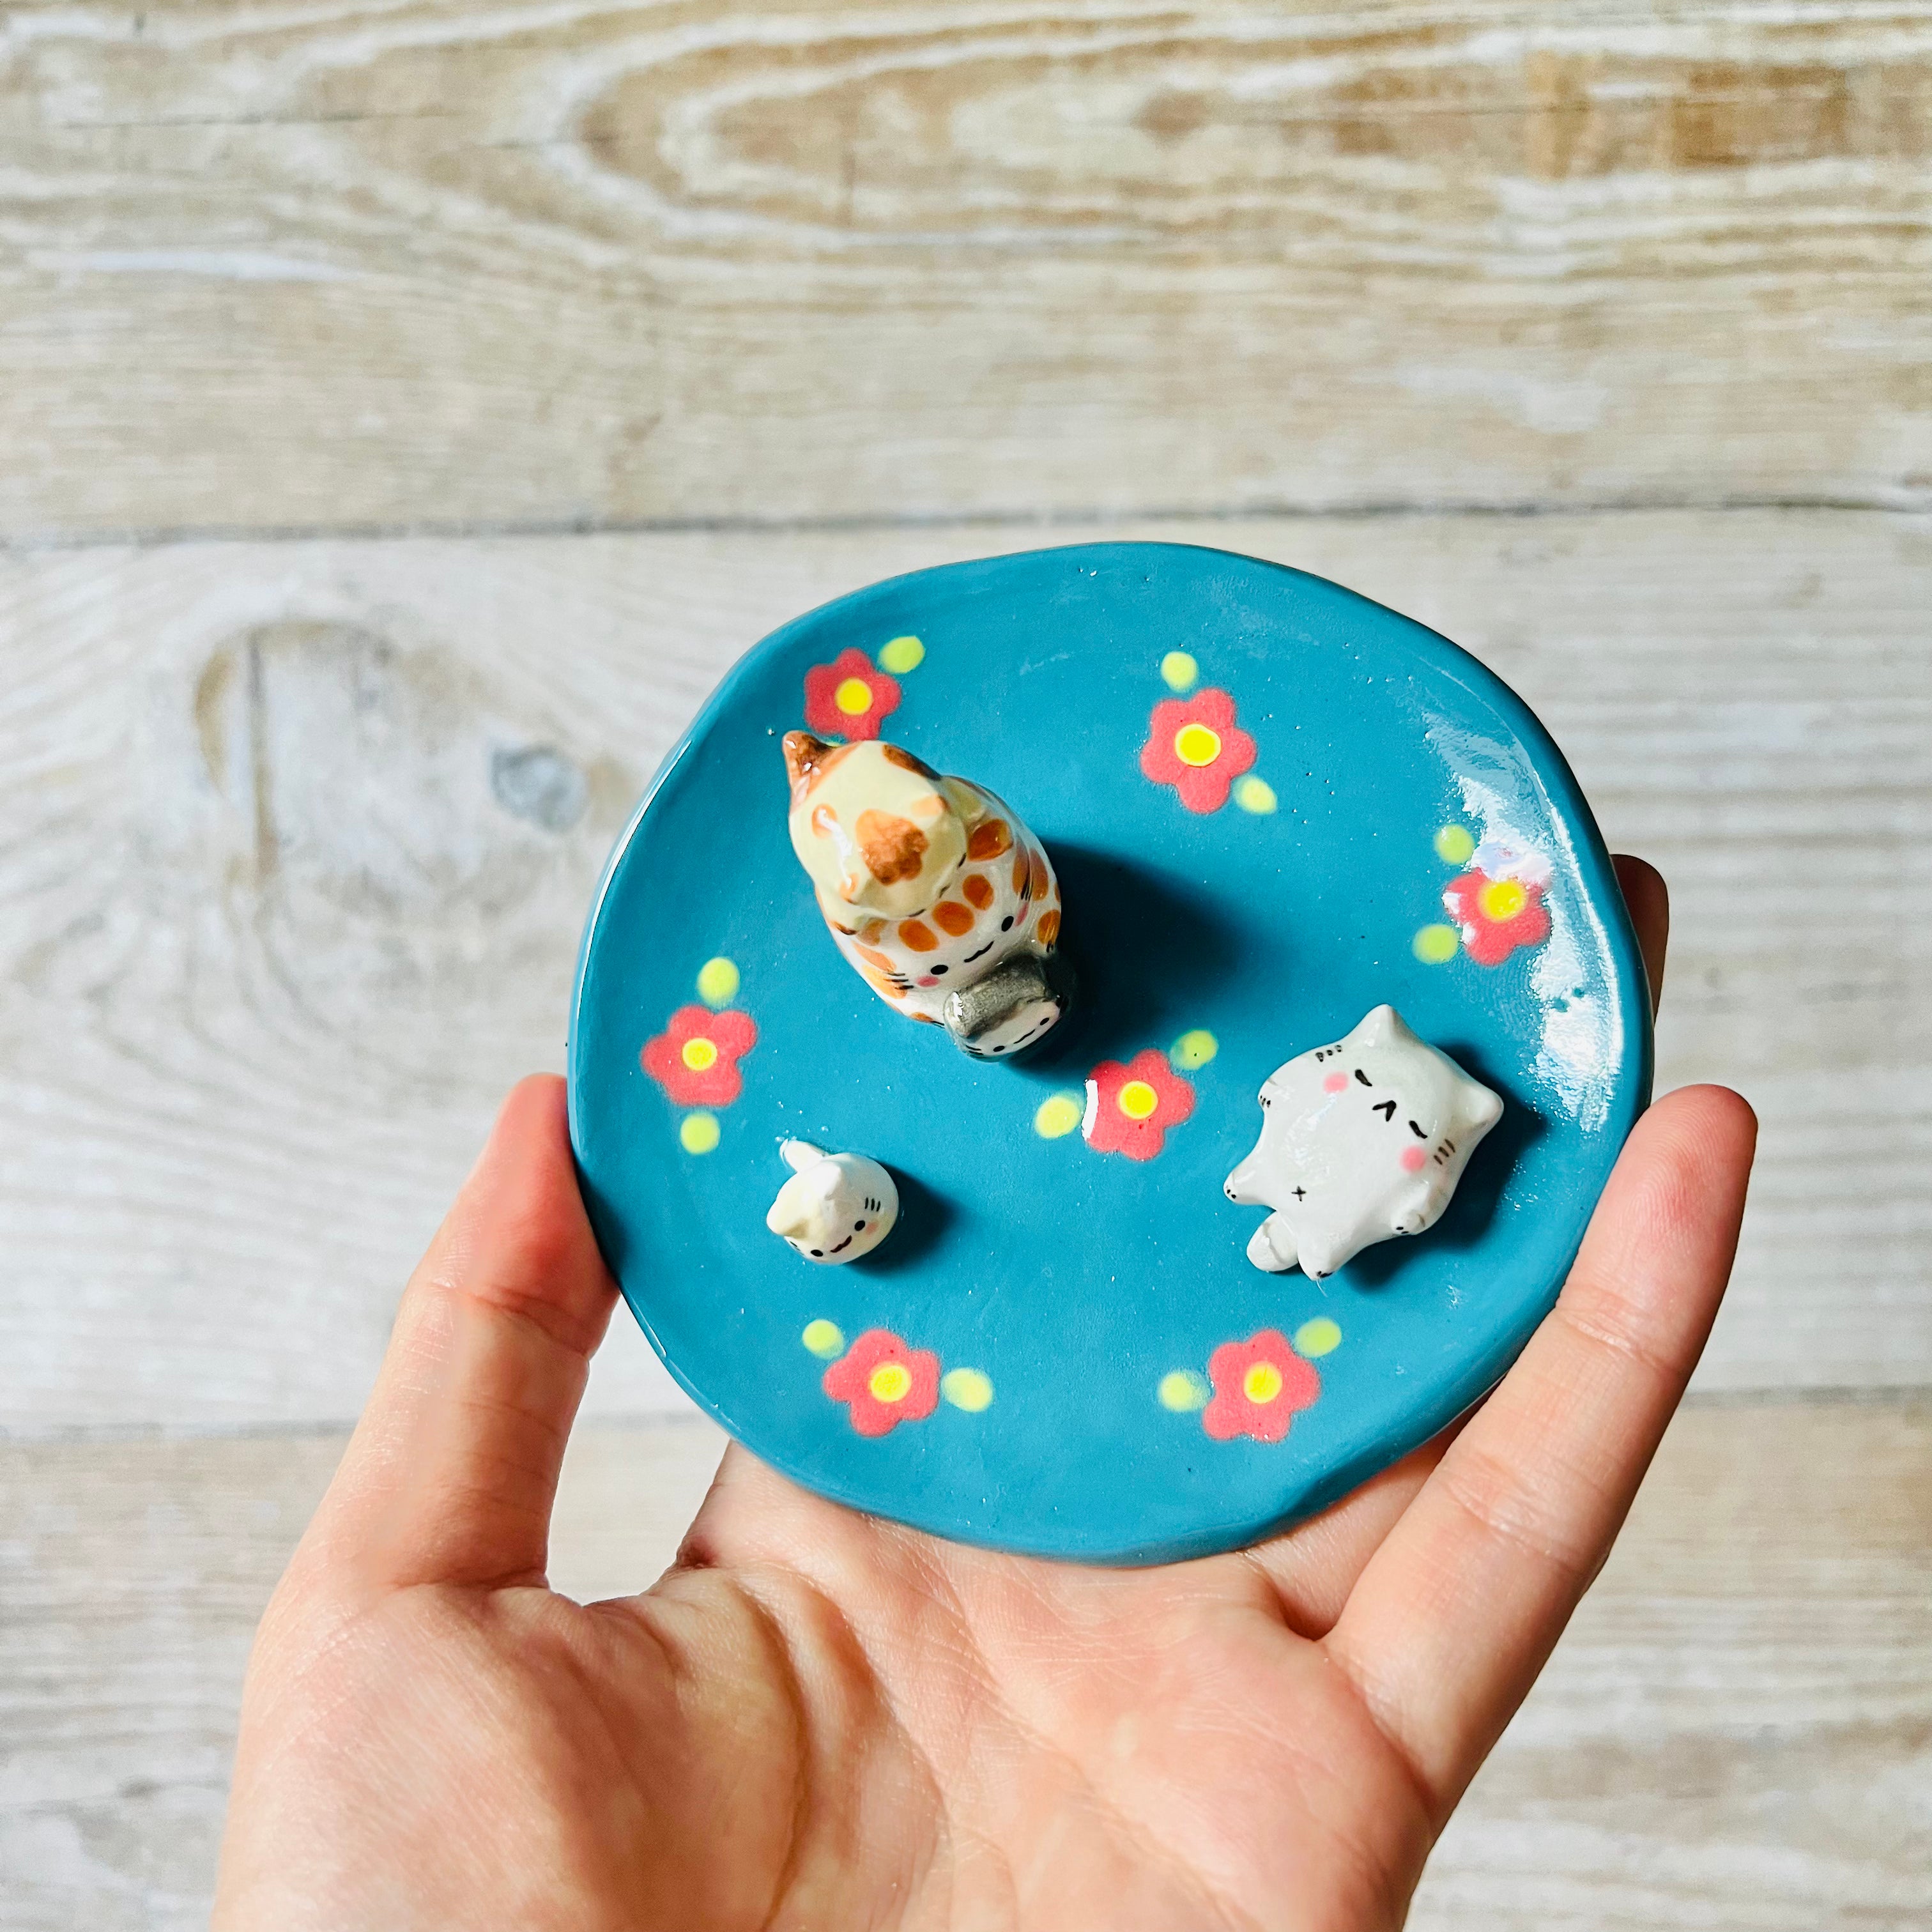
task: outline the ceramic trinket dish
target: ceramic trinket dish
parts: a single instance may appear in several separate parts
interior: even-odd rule
[[[580,963],[568,1057],[572,1140],[592,1226],[633,1312],[681,1385],[764,1460],[828,1496],[950,1538],[1084,1561],[1156,1562],[1236,1546],[1317,1510],[1443,1428],[1496,1382],[1551,1306],[1649,1080],[1648,998],[1634,936],[1600,838],[1560,754],[1522,703],[1474,659],[1426,628],[1335,585],[1259,560],[1184,546],[1106,543],[957,564],[869,586],[783,626],[733,670],[653,782],[598,888]],[[963,896],[974,827],[995,814],[1008,830],[1002,890],[1027,892],[1022,962],[1048,944],[1078,968],[1078,999],[1024,1054],[939,1052],[909,1012],[943,1026],[988,912]],[[791,1141],[879,1165],[897,1190],[896,1225],[860,1255],[855,1199],[833,1186],[803,1248],[772,1232],[776,1145]],[[823,765],[847,847],[790,811],[779,748],[796,732],[790,780]],[[895,952],[865,935],[958,900],[975,928]],[[857,821],[868,810],[906,821],[925,850],[889,825],[866,859]],[[1306,1076],[1330,1128],[1290,1126]],[[1326,1087],[1346,1064],[1348,1116]],[[972,1015],[948,1029],[987,1046]]]
[[[944,1025],[957,1046],[976,1058],[1008,1058],[1040,1042],[1064,1015],[1067,985],[1055,953],[1061,918],[1058,883],[1043,848],[1002,800],[960,778],[944,777],[914,754],[893,744],[862,741],[835,746],[800,730],[783,741],[791,794],[788,824],[793,847],[813,886],[818,908],[841,952],[867,984],[897,1010],[916,1021]]]

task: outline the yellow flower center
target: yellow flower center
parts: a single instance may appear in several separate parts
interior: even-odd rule
[[[681,1048],[681,1058],[684,1066],[691,1071],[700,1072],[713,1066],[718,1058],[718,1051],[715,1043],[709,1039],[700,1036],[688,1040]]]
[[[1255,1364],[1246,1370],[1243,1380],[1244,1394],[1250,1402],[1262,1406],[1271,1402],[1280,1394],[1283,1384],[1280,1370],[1271,1363],[1263,1361]]]
[[[1117,1097],[1117,1105],[1121,1113],[1137,1121],[1148,1118],[1155,1112],[1159,1103],[1158,1095],[1151,1085],[1144,1081],[1133,1080],[1125,1083]]]
[[[867,682],[860,678],[852,677],[842,681],[836,688],[834,694],[834,702],[838,710],[848,716],[860,716],[872,707],[872,694]]]
[[[1184,724],[1176,734],[1174,741],[1174,752],[1184,764],[1202,768],[1213,764],[1220,754],[1222,742],[1218,734],[1202,722],[1196,722]]]
[[[886,1361],[872,1370],[866,1385],[872,1398],[884,1403],[896,1403],[904,1399],[910,1392],[913,1382],[909,1371],[902,1363]]]
[[[1514,918],[1523,910],[1528,897],[1524,887],[1518,880],[1504,878],[1486,884],[1478,892],[1478,905],[1484,915],[1492,921],[1501,922]]]

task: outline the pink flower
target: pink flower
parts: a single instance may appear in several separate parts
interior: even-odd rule
[[[742,1078],[736,1063],[757,1043],[757,1027],[748,1015],[734,1009],[716,1012],[693,1004],[680,1008],[672,1016],[665,1033],[650,1040],[639,1057],[643,1070],[662,1084],[672,1102],[680,1106],[723,1106],[732,1103],[742,1091]]]
[[[934,1352],[909,1348],[898,1335],[880,1328],[860,1334],[843,1357],[826,1370],[821,1384],[828,1396],[850,1405],[850,1419],[854,1432],[873,1438],[888,1434],[899,1422],[921,1420],[932,1414],[939,1399],[939,1360]]]
[[[1226,803],[1234,779],[1248,771],[1256,760],[1255,740],[1236,725],[1234,702],[1225,691],[1204,687],[1184,699],[1163,700],[1154,707],[1148,738],[1140,754],[1141,770],[1151,782],[1174,785],[1184,808],[1196,814],[1210,814]]]
[[[1264,1328],[1244,1342],[1230,1341],[1216,1348],[1210,1359],[1209,1376],[1216,1393],[1202,1412],[1203,1429],[1214,1439],[1225,1441],[1243,1436],[1264,1442],[1278,1442],[1288,1435],[1293,1414],[1312,1405],[1320,1394],[1320,1378],[1314,1368],[1294,1351],[1286,1338],[1278,1330]]]
[[[1490,967],[1503,962],[1515,949],[1539,944],[1549,935],[1551,920],[1542,902],[1543,886],[1532,879],[1518,877],[1490,878],[1480,870],[1472,869],[1452,880],[1444,890],[1444,904],[1459,922],[1464,949],[1476,963]]]
[[[814,666],[807,671],[804,682],[806,721],[810,730],[825,736],[842,736],[853,741],[878,738],[883,719],[899,706],[902,688],[893,677],[876,668],[861,650],[848,647],[832,664]]]
[[[1124,1066],[1115,1060],[1102,1061],[1092,1070],[1087,1082],[1088,1102],[1082,1127],[1088,1144],[1099,1152],[1118,1152],[1138,1162],[1152,1160],[1162,1150],[1166,1130],[1190,1118],[1196,1097],[1191,1084],[1172,1072],[1164,1054],[1148,1048]]]

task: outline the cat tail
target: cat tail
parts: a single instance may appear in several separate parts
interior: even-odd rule
[[[1298,1265],[1298,1253],[1294,1238],[1280,1214],[1271,1214],[1256,1230],[1246,1247],[1247,1258],[1256,1267],[1270,1273],[1287,1272]]]

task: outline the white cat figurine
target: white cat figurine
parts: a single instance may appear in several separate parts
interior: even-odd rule
[[[1248,1243],[1247,1257],[1258,1268],[1276,1273],[1299,1267],[1314,1280],[1333,1274],[1366,1246],[1394,1236],[1419,1234],[1434,1225],[1447,1208],[1473,1149],[1502,1115],[1502,1100],[1414,1034],[1389,1004],[1375,1007],[1343,1040],[1304,1053],[1275,1070],[1259,1091],[1264,1122],[1256,1148],[1228,1178],[1225,1190],[1232,1202],[1274,1209]]]
[[[788,1139],[780,1148],[781,1156],[795,1172],[784,1184],[766,1216],[766,1225],[806,1258],[824,1264],[842,1264],[870,1253],[896,1226],[899,1209],[898,1191],[889,1172],[877,1161],[854,1154],[830,1154],[802,1140]]]

